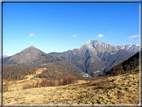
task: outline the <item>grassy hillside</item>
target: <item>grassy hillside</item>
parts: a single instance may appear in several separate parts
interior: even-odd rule
[[[38,67],[32,66],[7,66],[9,67],[4,67],[3,70],[3,79],[12,80],[18,79],[22,79],[26,76],[24,75],[33,74],[34,74],[36,70]]]
[[[69,77],[73,76],[79,79],[84,79],[82,76],[74,72],[69,70],[64,67],[59,66],[55,65],[50,65],[46,67],[45,68],[42,72],[42,73],[35,76],[35,77],[44,78],[49,78],[47,79],[51,78],[55,79],[60,78]]]
[[[3,103],[6,104],[138,104],[139,102],[139,72],[131,72],[130,74],[126,74],[117,76],[110,77],[104,76],[106,77],[98,77],[93,80],[89,82],[72,84],[63,86],[45,87],[28,89],[20,90],[19,91],[5,92],[3,94]]]

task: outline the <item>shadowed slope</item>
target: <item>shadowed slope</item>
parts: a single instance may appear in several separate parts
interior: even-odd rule
[[[125,73],[130,73],[131,71],[132,70],[137,67],[139,66],[139,52],[137,53],[133,56],[126,60],[127,61],[122,62],[111,69],[104,74],[105,75],[109,75],[113,76]]]

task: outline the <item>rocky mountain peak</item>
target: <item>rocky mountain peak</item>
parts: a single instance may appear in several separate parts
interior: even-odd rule
[[[35,48],[32,44],[30,47],[31,48]]]
[[[20,52],[35,52],[40,51],[40,50],[33,46],[31,46],[27,48]]]
[[[96,42],[100,42],[96,40],[88,40],[86,43],[86,45],[90,45]]]
[[[91,50],[92,51],[96,51],[96,54],[98,52],[102,52],[114,50],[118,50],[118,47],[112,45],[106,44],[106,43],[95,40],[88,40],[84,46]]]

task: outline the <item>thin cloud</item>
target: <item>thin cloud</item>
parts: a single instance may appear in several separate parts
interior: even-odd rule
[[[35,35],[36,34],[32,33],[28,35],[31,37]]]
[[[77,35],[73,35],[72,37],[77,37]]]
[[[134,36],[130,36],[127,38],[132,38],[139,37],[139,35],[132,35]]]
[[[104,37],[104,35],[100,34],[99,33],[98,37]]]

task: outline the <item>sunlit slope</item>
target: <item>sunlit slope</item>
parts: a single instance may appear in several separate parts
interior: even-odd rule
[[[139,102],[139,72],[133,72],[130,74],[126,74],[112,77],[108,77],[108,79],[105,77],[101,79],[95,80],[94,80],[91,82],[80,84],[73,84],[64,86],[48,87],[39,88],[27,89],[18,91],[8,92],[3,93],[3,103],[6,104],[138,104]]]

